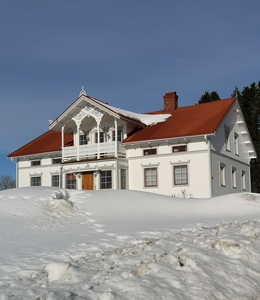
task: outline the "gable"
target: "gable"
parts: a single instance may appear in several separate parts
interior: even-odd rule
[[[65,132],[70,133],[70,129],[74,127],[76,119],[82,119],[82,116],[90,116],[96,119],[103,116],[111,116],[116,119],[120,119],[136,125],[139,127],[144,127],[148,125],[153,124],[160,122],[164,122],[171,115],[167,113],[149,114],[141,114],[132,112],[118,108],[112,106],[95,98],[88,96],[85,94],[81,94],[78,99],[71,104],[66,110],[53,121],[49,124],[49,129],[53,130],[60,131],[63,126],[66,125]]]

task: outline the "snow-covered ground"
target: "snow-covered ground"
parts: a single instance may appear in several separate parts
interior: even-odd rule
[[[117,299],[245,299],[260,299],[260,194],[239,194],[207,199],[182,199],[134,191],[77,191],[39,187],[0,191],[0,300],[28,299],[41,300],[68,299],[98,299],[102,300]]]

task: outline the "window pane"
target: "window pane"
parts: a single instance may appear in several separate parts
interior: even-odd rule
[[[184,185],[188,184],[187,167],[186,165],[181,165],[183,166],[174,166],[174,184],[177,185]]]
[[[53,175],[52,178],[52,186],[55,187],[59,187],[59,175]]]
[[[126,189],[126,169],[121,169],[121,189]]]
[[[144,177],[145,183],[145,187],[157,186],[157,168],[146,168],[148,169],[144,169],[144,173],[145,179]]]
[[[122,138],[122,132],[123,131],[119,130],[117,132],[117,141],[121,142]],[[115,131],[113,131],[112,134],[112,141],[115,141]]]
[[[66,188],[71,189],[76,189],[76,176],[72,173],[68,173],[70,174],[66,174]]]
[[[221,186],[225,186],[225,166],[224,165],[220,165],[220,184]]]
[[[244,171],[242,171],[242,189],[245,190],[246,190],[246,180],[245,175],[246,177],[246,172]]]
[[[87,143],[87,136],[85,135],[80,135],[80,145],[86,145]]]
[[[143,150],[143,155],[153,155],[157,154],[157,149],[155,148],[151,149],[147,149]]]
[[[31,166],[36,166],[40,165],[40,160],[34,160],[36,161],[31,161]]]
[[[104,132],[100,132],[100,141],[99,142],[102,143],[104,142]],[[95,136],[95,142],[98,143],[98,133],[96,131]]]
[[[60,164],[61,162],[61,158],[56,158],[52,159],[52,164]]]
[[[31,177],[31,186],[41,186],[41,177]]]
[[[110,170],[106,171],[101,171],[100,176],[100,188],[103,189],[108,189],[112,188],[112,171]]]

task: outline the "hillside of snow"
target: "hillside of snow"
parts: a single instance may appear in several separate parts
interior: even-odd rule
[[[124,299],[130,300],[141,299],[260,299],[260,195],[245,193],[207,199],[182,199],[135,191],[79,191],[45,187],[30,187],[0,191],[0,300],[11,299],[55,300],[66,299],[93,299],[97,300]]]

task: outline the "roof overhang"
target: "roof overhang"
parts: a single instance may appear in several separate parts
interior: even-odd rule
[[[162,143],[175,144],[179,142],[179,141],[183,143],[183,144],[187,143],[192,139],[196,139],[200,138],[204,140],[205,140],[205,137],[212,136],[216,135],[214,134],[216,133],[210,133],[206,134],[197,135],[189,136],[182,136],[170,138],[159,139],[147,140],[138,141],[130,142],[132,141],[126,142],[122,141],[123,146],[145,145],[153,145]]]

